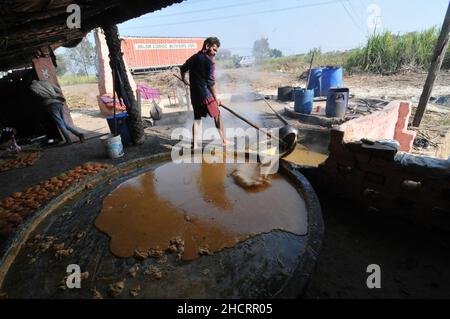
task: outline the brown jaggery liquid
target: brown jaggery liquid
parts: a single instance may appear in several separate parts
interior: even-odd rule
[[[152,171],[130,179],[120,185],[104,199],[102,210],[94,225],[111,237],[111,252],[118,257],[132,257],[135,250],[144,251],[151,249],[167,249],[172,238],[181,237],[184,241],[185,248],[182,260],[192,260],[199,257],[199,247],[208,247],[210,251],[217,252],[226,247],[232,247],[238,243],[255,235],[277,229],[300,235],[307,234],[307,213],[304,200],[294,187],[279,174],[270,175],[270,183],[254,187],[251,185],[247,188],[237,184],[233,176],[236,171],[253,171],[257,176],[258,164],[254,163],[238,164],[226,164],[222,163],[176,164],[171,162],[163,165]]]
[[[299,145],[298,145],[296,149],[290,154],[284,158],[284,160],[300,165],[314,166],[316,167],[327,159],[327,155],[309,150],[303,146]]]

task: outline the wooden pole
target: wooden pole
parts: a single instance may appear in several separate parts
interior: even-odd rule
[[[306,88],[304,89],[308,89],[309,84],[310,80],[310,73],[312,68],[315,52],[316,51],[313,51],[311,60],[309,69],[308,74],[306,85]]]
[[[141,93],[139,89],[136,89],[136,97],[138,110],[141,115],[142,113],[142,100]]]
[[[140,111],[137,106],[137,102],[128,79],[122,52],[121,51],[121,42],[118,33],[118,29],[116,25],[108,25],[103,27],[110,57],[110,65],[112,69],[119,68],[114,71],[119,73],[122,77],[125,93],[131,105],[127,105],[128,122],[129,124],[130,134],[134,144],[138,145],[144,143],[145,137],[141,116]]]
[[[113,87],[113,110],[114,114],[113,115],[113,135],[115,136],[119,135],[117,133],[117,128],[116,109],[116,81],[115,70],[116,69],[112,68]]]
[[[420,124],[426,109],[435,81],[438,75],[449,44],[450,26],[450,2],[446,14],[436,46],[434,52],[431,65],[428,74],[418,106],[415,115],[413,122],[413,126],[417,128]]]

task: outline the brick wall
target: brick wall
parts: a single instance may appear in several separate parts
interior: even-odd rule
[[[372,140],[393,139],[397,140],[400,144],[400,151],[410,151],[415,137],[415,132],[407,130],[408,121],[411,113],[411,106],[408,102],[394,101],[391,102],[382,109],[371,114],[351,120],[339,126],[338,129],[344,132],[344,142],[357,141],[363,138]]]
[[[385,212],[391,214],[397,214],[418,222],[450,230],[450,165],[449,161],[432,158],[416,156],[401,152],[397,153],[396,150],[382,145],[369,145],[359,142],[344,143],[344,132],[332,129],[329,149],[330,153],[329,158],[320,166],[312,179],[314,187],[327,192],[354,202],[358,207],[370,210],[374,212]]]

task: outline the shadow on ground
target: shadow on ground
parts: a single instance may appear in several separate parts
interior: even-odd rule
[[[340,201],[329,194],[323,194],[319,193],[325,225],[325,233],[322,250],[315,272],[304,297],[311,298],[450,298],[450,292],[450,234],[439,230],[403,220],[389,212],[381,213],[373,213],[357,210],[351,203]],[[366,281],[370,273],[365,272],[369,264],[378,264],[381,268],[381,289],[367,289]]]

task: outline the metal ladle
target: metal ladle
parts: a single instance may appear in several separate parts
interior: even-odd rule
[[[294,151],[296,147],[298,139],[298,129],[290,125],[285,118],[278,113],[270,104],[265,98],[264,101],[275,114],[280,121],[284,124],[279,130],[279,138],[285,142],[285,149],[281,149],[282,153],[281,157],[285,157]]]
[[[238,118],[245,122],[249,125],[262,132],[272,139],[278,140],[280,142],[280,157],[284,157],[288,155],[293,152],[296,147],[298,134],[298,130],[290,125],[288,123],[280,114],[278,114],[266,100],[264,100],[276,115],[285,125],[279,129],[279,137],[276,137],[270,134],[269,132],[237,113],[233,110],[222,104],[220,106]],[[183,82],[184,84],[190,86],[187,82],[182,80],[177,74],[173,74],[176,78]]]

